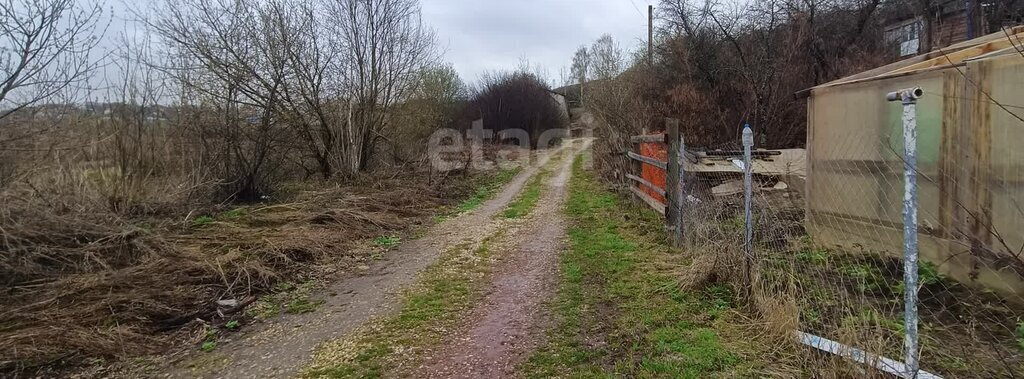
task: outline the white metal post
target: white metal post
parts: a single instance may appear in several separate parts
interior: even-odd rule
[[[745,279],[748,286],[752,286],[752,275],[753,257],[752,253],[753,231],[752,198],[752,165],[751,150],[753,146],[753,134],[749,124],[745,124],[742,134],[742,140],[744,155],[744,163],[743,167],[744,175],[744,197],[745,227],[744,250],[746,264],[745,271]]]
[[[920,88],[912,88],[897,91],[887,94],[887,101],[901,101],[903,106],[902,121],[905,156],[904,161],[904,195],[903,206],[904,228],[904,277],[905,291],[904,295],[905,309],[905,339],[904,343],[906,366],[905,378],[917,378],[919,368],[918,303],[918,233],[917,229],[918,221],[917,164],[916,100],[924,94]]]

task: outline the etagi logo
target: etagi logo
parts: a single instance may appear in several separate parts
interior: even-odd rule
[[[497,132],[484,128],[482,120],[475,120],[465,136],[457,129],[445,128],[435,131],[428,140],[428,156],[434,169],[444,171],[468,168],[475,170],[489,170],[497,166],[502,169],[525,167],[534,164],[538,165],[542,164],[541,160],[534,160],[529,152],[531,147],[540,150],[555,147],[575,137],[590,138],[592,133],[589,129],[580,129],[578,135],[574,136],[569,128],[559,128],[544,130],[536,139],[536,146],[531,146],[532,141],[529,131],[522,129],[508,129]],[[485,157],[483,147],[486,141],[497,141],[494,161]]]

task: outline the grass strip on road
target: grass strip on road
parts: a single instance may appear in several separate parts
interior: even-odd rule
[[[563,159],[571,159],[572,153],[568,152],[569,148],[563,148],[555,152],[551,153],[548,160],[531,179],[517,197],[507,206],[502,215],[505,219],[516,219],[521,218],[529,214],[535,207],[540,198],[545,186],[546,182]]]
[[[549,177],[549,172],[545,170],[541,170],[529,181],[517,198],[508,205],[502,214],[504,218],[511,219],[515,219],[523,217],[530,213],[537,203],[541,195],[545,180]]]
[[[332,378],[356,378],[377,377],[411,368],[421,359],[421,354],[441,342],[447,333],[458,326],[462,313],[483,297],[483,287],[488,283],[494,260],[491,252],[494,241],[505,233],[501,230],[482,240],[478,246],[464,244],[453,247],[444,252],[437,262],[429,267],[414,286],[403,293],[399,313],[387,318],[373,321],[352,337],[329,342],[319,348],[312,365],[303,372],[303,377]],[[481,179],[473,196],[461,202],[448,214],[440,217],[437,221],[476,209],[523,170],[517,167],[498,171]],[[518,212],[528,213],[537,200],[524,200],[532,190],[539,194],[541,172],[534,177],[515,206]]]
[[[455,210],[455,215],[471,211],[477,208],[487,200],[493,197],[499,189],[512,180],[522,169],[516,166],[515,168],[503,169],[499,171],[495,175],[486,177],[486,179],[482,181],[473,195],[459,204]]]
[[[351,337],[327,343],[319,348],[312,365],[303,372],[303,377],[320,378],[356,378],[379,377],[392,371],[411,367],[426,349],[439,343],[447,332],[458,325],[460,313],[469,308],[483,296],[482,287],[488,283],[493,261],[491,254],[491,244],[504,233],[499,231],[483,240],[479,246],[473,247],[467,244],[456,246],[445,252],[439,260],[425,271],[417,285],[403,293],[399,313],[386,319],[374,321]]]

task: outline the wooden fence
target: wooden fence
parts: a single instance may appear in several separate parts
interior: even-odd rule
[[[683,241],[682,207],[684,203],[684,169],[685,143],[679,129],[679,119],[665,119],[665,133],[631,136],[631,142],[637,147],[636,151],[630,151],[626,154],[633,162],[633,172],[625,174],[631,181],[630,190],[635,196],[661,214],[665,216],[666,228],[670,233],[672,242],[678,247]]]

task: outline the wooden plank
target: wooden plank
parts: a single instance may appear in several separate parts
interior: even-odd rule
[[[960,113],[963,84],[962,75],[958,72],[946,71],[943,76],[943,106],[939,162],[938,168],[939,186],[939,202],[938,215],[941,238],[952,238],[955,230],[954,217],[956,210],[958,187],[957,173],[958,147],[957,139],[961,117]]]
[[[838,213],[824,210],[811,210],[809,215],[814,216],[822,216],[819,218],[828,218],[854,221],[876,227],[880,227],[889,228],[895,230],[903,230],[903,226],[902,222],[897,222],[875,218],[842,213]],[[938,238],[941,238],[941,231],[932,228],[926,225],[918,225],[918,233],[921,235],[926,235]]]
[[[658,168],[665,170],[667,166],[667,163],[656,159],[631,152],[627,152],[627,156],[632,159],[638,161],[649,164]]]
[[[960,239],[948,239],[938,238],[919,228],[920,261],[932,262],[941,273],[969,287],[980,290],[993,290],[1004,298],[1016,304],[1024,304],[1024,279],[1012,269],[1008,269],[990,254],[986,257],[972,257],[970,253],[970,242]],[[815,217],[816,222],[807,226],[814,239],[815,244],[822,246],[832,246],[854,254],[876,253],[899,259],[903,258],[901,246],[903,239],[902,222],[891,227],[872,222],[851,219],[846,215],[833,216],[819,212]]]
[[[686,152],[685,147],[683,152],[686,160],[687,161],[692,164],[695,164],[699,162],[699,158],[697,154],[693,153],[694,152],[687,151]],[[682,138],[681,136],[681,140],[682,142]]]
[[[665,206],[652,197],[642,191],[638,188],[630,185],[630,191],[639,198],[661,215],[665,215]]]
[[[974,81],[978,79],[975,71],[978,65],[972,64],[967,66],[962,70],[964,77],[962,83],[959,118],[960,122],[957,132],[957,160],[955,181],[959,183],[956,187],[957,193],[952,195],[962,203],[953,208],[953,229],[957,239],[970,248],[964,249],[968,254],[961,254],[955,263],[963,267],[968,267],[968,274],[960,277],[966,277],[968,284],[980,276],[980,270],[981,262],[978,257],[978,247],[971,233],[972,215],[975,211],[974,204],[974,185],[969,182],[973,179],[975,162],[971,158],[974,136],[972,114],[977,102],[975,98],[980,95],[976,89]],[[946,250],[947,255],[953,250]]]
[[[822,91],[843,90],[840,88],[834,88],[848,85],[880,81],[887,79],[893,79],[936,71],[940,71],[956,67],[963,67],[965,63],[959,63],[954,65],[941,66],[925,68],[913,71],[907,71],[895,73],[887,73],[882,75],[837,83],[832,85],[815,87],[812,90],[812,95],[822,93]]]
[[[663,143],[667,140],[664,134],[655,134],[653,135],[642,135],[632,136],[630,140],[634,143]]]
[[[943,70],[954,67],[964,67],[965,62],[984,55],[1013,48],[1014,44],[1003,36],[1003,40],[998,40],[954,52],[947,50],[934,52],[918,57],[927,57],[925,61],[920,61],[911,65],[873,76],[839,81],[812,88],[812,92],[816,90],[822,90],[839,86],[897,78],[935,71]],[[1024,38],[1023,34],[1017,34],[1010,38]]]
[[[904,67],[893,71],[886,75],[895,75],[905,73],[911,73],[937,67],[955,65],[960,64],[964,61],[971,58],[1007,48],[1013,46],[1013,40],[1006,38],[1002,38],[989,42],[979,44],[969,48],[954,52],[945,52],[931,59]],[[1021,38],[1022,36],[1018,35],[1009,38]]]
[[[640,184],[650,189],[659,195],[664,197],[666,194],[665,190],[658,187],[654,184],[642,178],[635,175],[630,174],[626,174],[627,178],[638,182]]]
[[[702,152],[705,156],[714,157],[743,157],[745,151],[741,150],[714,150]],[[769,157],[782,155],[782,152],[778,150],[753,150],[751,153],[751,157],[755,159],[769,158]]]
[[[991,62],[979,61],[968,64],[969,79],[972,84],[970,99],[964,101],[971,102],[971,108],[965,117],[969,117],[969,122],[966,127],[970,134],[967,162],[969,169],[969,178],[967,185],[969,192],[966,202],[969,210],[971,256],[976,260],[985,249],[1002,250],[993,246],[993,236],[990,231],[994,228],[992,214],[993,198],[990,184],[992,180],[992,141],[991,108],[986,95],[991,93]]]

